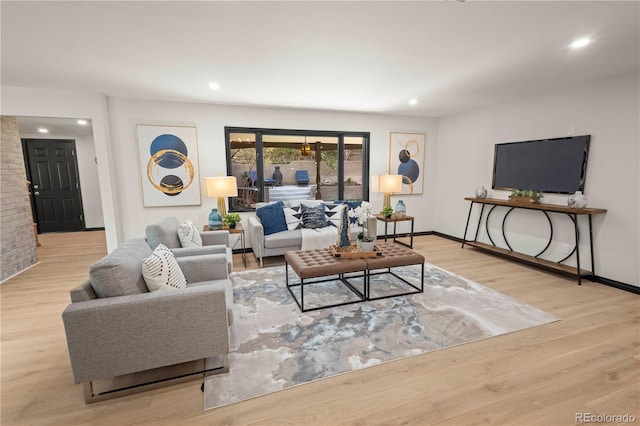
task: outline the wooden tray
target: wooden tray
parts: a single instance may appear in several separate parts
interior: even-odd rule
[[[366,258],[377,257],[382,256],[382,252],[376,244],[373,251],[359,251],[356,245],[352,245],[349,247],[350,251],[339,251],[336,245],[331,245],[330,250],[332,254],[335,258]]]

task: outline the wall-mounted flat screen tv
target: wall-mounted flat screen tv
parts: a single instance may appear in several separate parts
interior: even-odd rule
[[[585,182],[590,139],[590,135],[507,143],[495,144],[493,180],[492,189],[502,189],[506,190],[521,189],[537,190],[548,193],[572,194],[576,191],[583,191]]]

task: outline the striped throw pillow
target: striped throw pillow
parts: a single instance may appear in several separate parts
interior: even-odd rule
[[[303,228],[313,229],[322,228],[328,226],[328,224],[325,213],[325,208],[324,204],[312,207],[303,204],[301,205],[302,213]]]
[[[163,244],[159,244],[152,254],[142,261],[142,271],[143,277],[149,291],[180,289],[184,289],[187,285],[187,281],[176,260],[172,252]]]
[[[194,221],[190,219],[186,219],[185,223],[179,224],[177,230],[179,239],[182,247],[198,247],[202,246],[202,241],[200,233],[198,228]]]

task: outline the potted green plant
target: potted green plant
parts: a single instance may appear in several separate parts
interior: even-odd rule
[[[235,228],[237,223],[241,221],[241,216],[237,213],[229,213],[224,217],[223,221],[225,225],[229,226],[229,228]]]
[[[389,206],[387,207],[382,207],[384,208],[380,211],[380,215],[381,214],[387,218],[389,218],[393,213],[393,209]]]
[[[374,237],[369,235],[365,235],[363,231],[358,234],[358,240],[357,244],[361,251],[373,251],[375,247],[375,239]]]
[[[542,192],[535,190],[528,190],[514,189],[509,197],[510,201],[521,202],[525,202],[538,203],[543,196]]]

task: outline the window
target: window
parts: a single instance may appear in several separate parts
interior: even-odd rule
[[[369,132],[347,132],[263,129],[226,127],[225,132],[227,156],[227,175],[236,177],[238,184],[238,196],[229,199],[230,211],[242,211],[253,210],[258,202],[297,199],[313,199],[334,200],[338,199],[359,200],[368,200],[369,186]]]

